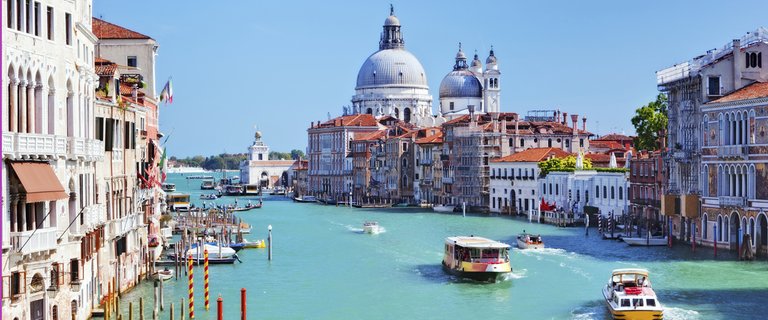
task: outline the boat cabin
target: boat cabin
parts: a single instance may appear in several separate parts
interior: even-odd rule
[[[486,263],[502,263],[509,262],[509,245],[503,243],[480,237],[450,237],[446,239],[445,248],[445,255],[447,259],[455,262]]]
[[[168,192],[174,192],[176,189],[176,185],[173,183],[163,183],[161,187],[163,191]]]
[[[651,287],[650,281],[648,277],[648,271],[643,269],[619,269],[613,271],[609,285],[614,293],[611,298],[614,305],[618,308],[654,308],[659,306],[655,293]]]
[[[190,195],[183,193],[169,193],[166,197],[166,202],[170,210],[175,211],[181,211],[188,210],[190,206]]]
[[[201,189],[207,190],[214,189],[215,186],[214,181],[213,179],[206,179],[201,182]]]

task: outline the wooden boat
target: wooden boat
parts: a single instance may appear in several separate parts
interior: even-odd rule
[[[611,314],[614,319],[638,319],[642,320],[649,319],[662,319],[663,315],[663,309],[654,292],[651,286],[647,270],[643,269],[615,269],[602,291],[607,306]]]
[[[445,239],[444,257],[442,263],[442,267],[448,273],[463,278],[468,278],[473,280],[494,282],[498,279],[506,274],[511,273],[512,269],[510,264],[509,251],[510,246],[507,244],[481,237],[468,236],[457,236],[455,237],[449,237]]]
[[[437,205],[433,206],[433,211],[438,212],[446,212],[450,213],[454,212],[455,208],[455,206],[451,205]]]
[[[254,209],[258,209],[262,207],[262,203],[261,202],[257,204],[249,204],[244,207],[234,207],[227,209],[230,211],[236,212],[247,211]]]
[[[540,249],[544,248],[544,244],[542,239],[540,235],[535,235],[526,233],[522,233],[517,236],[517,242],[518,248],[523,249]]]
[[[630,246],[664,246],[668,245],[668,237],[622,237],[622,240]]]
[[[376,234],[380,233],[380,227],[377,221],[365,221],[363,225],[363,229],[364,233],[371,234]]]
[[[336,200],[329,198],[321,198],[317,200],[319,201],[318,202],[328,205],[336,205],[338,204],[337,200]]]
[[[162,190],[166,192],[175,192],[176,190],[176,185],[173,183],[163,183],[161,186]]]
[[[158,279],[162,281],[166,281],[172,279],[174,276],[174,270],[173,270],[166,268],[163,270],[157,271],[154,276],[156,280],[157,279]]]
[[[313,196],[308,195],[301,197],[297,197],[293,199],[295,202],[304,203],[312,203],[317,202],[317,199]]]
[[[215,194],[201,194],[200,197],[200,199],[207,200],[214,200],[219,198],[219,196]]]

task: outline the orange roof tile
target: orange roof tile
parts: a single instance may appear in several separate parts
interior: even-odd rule
[[[594,140],[590,141],[590,148],[598,148],[611,149],[611,150],[615,149],[619,149],[624,150],[624,146],[617,142],[613,140]]]
[[[616,133],[610,133],[593,140],[594,141],[625,141],[630,140],[630,141],[634,139],[634,137]]]
[[[92,20],[92,30],[94,34],[100,39],[151,39],[150,37],[140,33],[134,31],[111,23],[94,17]]]
[[[377,126],[378,122],[376,120],[372,115],[368,114],[357,114],[351,115],[341,116],[327,121],[320,124],[320,127],[328,127],[351,126]]]
[[[386,130],[378,130],[378,131],[362,133],[360,134],[356,134],[353,140],[356,141],[363,141],[380,139],[382,137],[386,135]]]
[[[755,82],[718,99],[709,103],[718,103],[729,102],[734,101],[745,100],[768,97],[768,82]]]
[[[572,154],[566,152],[559,148],[530,148],[523,151],[519,152],[497,159],[496,159],[491,162],[539,162],[551,157],[563,158]]]
[[[442,131],[438,131],[431,135],[415,140],[417,144],[438,144],[443,143],[443,135]]]

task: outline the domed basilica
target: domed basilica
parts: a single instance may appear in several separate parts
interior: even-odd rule
[[[486,62],[485,71],[476,53],[471,65],[467,65],[467,59],[460,46],[453,69],[442,80],[439,91],[439,115],[432,115],[432,96],[429,91],[426,74],[423,67],[417,58],[406,50],[399,20],[391,9],[390,14],[385,20],[379,43],[379,50],[367,58],[359,70],[355,92],[351,100],[352,106],[344,110],[346,114],[368,113],[378,117],[391,116],[422,127],[426,127],[439,125],[454,116],[468,113],[470,110],[476,113],[499,112],[499,84],[500,72],[492,48]]]

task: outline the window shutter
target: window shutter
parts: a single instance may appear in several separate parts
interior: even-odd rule
[[[114,123],[114,119],[106,119],[106,127],[104,140],[105,144],[105,151],[112,151],[113,149],[113,138],[114,128],[113,130]]]

